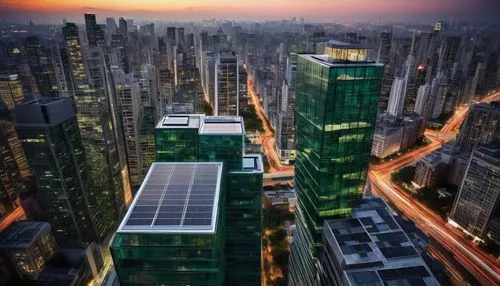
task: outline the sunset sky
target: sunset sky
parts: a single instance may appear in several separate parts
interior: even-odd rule
[[[101,21],[108,16],[123,16],[140,20],[197,20],[213,18],[219,18],[239,20],[254,20],[277,19],[296,17],[303,17],[309,20],[333,21],[366,20],[408,20],[465,19],[500,19],[500,0],[311,0],[255,0],[251,1],[237,0],[80,0],[0,0],[0,18],[12,21],[21,21],[30,19],[38,21],[57,23],[63,18],[74,21],[83,21],[82,13],[89,12],[96,13]]]

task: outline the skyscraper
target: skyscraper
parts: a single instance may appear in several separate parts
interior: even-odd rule
[[[39,196],[46,216],[59,243],[66,244],[77,244],[99,240],[98,233],[98,226],[100,219],[99,205],[93,189],[90,172],[72,103],[69,98],[46,98],[16,106],[16,130],[25,150],[29,165],[35,178]]]
[[[460,132],[457,142],[462,152],[470,153],[474,148],[482,144],[485,144],[500,136],[500,102],[487,103],[481,103],[473,105],[470,110],[465,121],[462,126]]]
[[[120,17],[119,20],[119,24],[118,31],[123,38],[123,39],[127,39],[128,35],[128,31],[127,22],[123,17]]]
[[[0,99],[0,218],[10,214],[16,209],[21,207],[19,196],[23,189],[23,178],[21,175],[21,167],[25,168],[24,172],[29,172],[25,156],[18,137],[13,123],[11,119],[10,112]]]
[[[93,194],[96,196],[97,206],[99,213],[99,224],[97,225],[98,237],[102,238],[107,235],[112,228],[125,211],[124,193],[124,189],[115,135],[112,124],[110,107],[106,95],[104,88],[99,88],[93,89],[87,88],[78,90],[74,98],[77,114],[78,128],[79,128],[92,181]]]
[[[235,53],[231,51],[220,51],[217,60],[215,67],[215,115],[239,115],[239,70],[238,59]]]
[[[414,108],[414,112],[426,118],[427,107],[428,105],[428,100],[430,92],[430,85],[428,84],[424,84],[426,85],[421,85],[418,89],[415,106]]]
[[[387,113],[400,118],[403,114],[405,98],[406,90],[406,78],[398,77],[394,79],[391,90],[389,98]]]
[[[96,15],[94,14],[86,14],[88,13],[84,14],[87,36],[89,46],[94,47],[98,45],[99,44],[104,44],[104,33],[99,25],[97,25],[96,20]]]
[[[121,84],[116,86],[116,90],[119,104],[125,140],[125,146],[127,151],[127,155],[130,178],[131,183],[133,186],[137,186],[141,183],[142,169],[142,159],[139,139],[140,129],[139,125],[140,121],[140,99],[139,86],[137,82],[134,82],[129,84]]]
[[[496,214],[500,206],[500,140],[497,139],[474,150],[470,158],[464,178],[461,184],[459,192],[453,206],[449,219],[451,224],[460,228],[477,239],[484,239],[489,229],[491,220]]]
[[[295,97],[296,71],[297,65],[294,61],[293,64],[288,57],[287,61],[286,72],[282,87],[282,91],[280,105],[278,111],[278,121],[276,129],[276,146],[278,155],[280,160],[287,161],[295,159],[294,125],[295,105]]]
[[[67,23],[63,28],[63,35],[65,40],[66,48],[68,52],[69,66],[70,69],[68,71],[70,76],[69,77],[75,90],[76,90],[81,86],[87,85],[88,81],[81,49],[80,41],[78,31],[78,27],[73,23]]]
[[[224,244],[225,227],[224,216],[224,205],[225,193],[222,181],[222,163],[153,163],[132,204],[118,229],[111,246],[111,252],[120,285],[175,285],[212,286],[225,285]]]
[[[366,180],[377,111],[377,105],[384,65],[368,61],[366,46],[351,44],[330,40],[325,51],[326,55],[303,54],[298,57],[296,96],[296,124],[297,156],[295,164],[295,183],[297,196],[296,219],[297,228],[291,248],[289,285],[317,285],[319,272],[317,264],[318,249],[321,245],[321,235],[324,219],[347,216],[362,198]]]
[[[54,96],[58,96],[59,94],[57,81],[53,63],[50,51],[47,47],[41,45],[38,38],[35,36],[30,36],[25,39],[25,44],[24,46],[26,51],[28,63],[35,79],[40,94],[45,97]]]

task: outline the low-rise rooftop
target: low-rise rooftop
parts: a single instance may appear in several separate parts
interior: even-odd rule
[[[191,128],[198,129],[198,133],[201,135],[242,135],[245,133],[244,128],[244,123],[242,118],[237,116],[206,116],[202,114],[179,114],[177,115],[169,115],[162,118],[157,124],[156,128],[163,129],[174,129]]]
[[[412,242],[391,214],[382,200],[373,198],[363,200],[359,208],[353,209],[352,218],[325,221],[324,228],[327,247],[332,249],[331,253],[335,253],[335,264],[343,274],[346,285],[437,285],[437,282],[426,266]]]
[[[11,225],[5,230],[1,234],[0,244],[0,248],[27,248],[44,229],[50,230],[50,224],[46,222],[32,221],[18,221]]]

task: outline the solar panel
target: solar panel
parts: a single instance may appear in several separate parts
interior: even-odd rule
[[[222,163],[154,163],[151,167],[147,176],[140,189],[119,230],[180,230],[187,229],[192,230],[201,229],[206,230],[213,229],[218,199],[218,184],[221,175]]]

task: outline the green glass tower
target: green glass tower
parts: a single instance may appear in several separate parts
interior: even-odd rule
[[[256,154],[244,154],[244,125],[242,117],[226,116],[180,115],[169,115],[160,120],[156,127],[155,135],[157,160],[165,162],[189,162],[193,161],[202,162],[223,162],[223,178],[226,188],[225,205],[224,209],[225,247],[226,285],[233,285],[256,286],[261,284],[261,254],[262,202],[263,167],[261,155]]]
[[[131,206],[118,229],[111,246],[111,252],[117,274],[121,285],[172,285],[215,286],[224,285],[224,200],[225,196],[222,178],[223,163],[191,163],[153,163]]]
[[[289,285],[316,285],[319,277],[319,266],[317,262],[317,252],[320,246],[323,223],[325,219],[349,216],[352,210],[362,198],[366,180],[377,111],[377,106],[384,65],[367,61],[367,50],[365,46],[333,41],[329,41],[324,55],[302,54],[298,59],[296,90],[296,142],[297,156],[295,166],[295,188],[297,196],[296,219],[297,228],[291,248]]]

